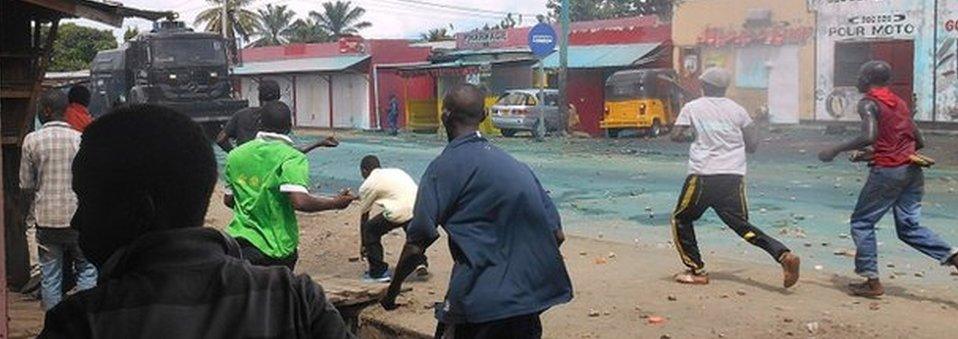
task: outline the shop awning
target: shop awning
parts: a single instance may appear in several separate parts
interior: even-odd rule
[[[644,43],[640,44],[600,45],[576,46],[569,46],[568,53],[568,68],[598,68],[635,66],[644,64],[655,60],[660,43]],[[545,68],[559,68],[559,54],[558,50],[542,60]]]
[[[349,68],[370,58],[370,55],[348,55],[344,56],[309,58],[253,62],[244,63],[241,67],[237,67],[233,70],[235,75],[257,75],[291,73],[304,73],[333,72],[342,71]]]

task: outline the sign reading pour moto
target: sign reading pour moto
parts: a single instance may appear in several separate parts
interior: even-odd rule
[[[550,25],[543,23],[539,23],[529,30],[528,41],[528,45],[533,55],[540,59],[546,57],[554,51],[557,42],[556,33]]]

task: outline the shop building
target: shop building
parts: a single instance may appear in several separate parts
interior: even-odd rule
[[[815,67],[814,16],[808,10],[806,0],[779,0],[772,2],[765,0],[692,0],[677,6],[672,22],[675,51],[675,66],[681,85],[695,94],[701,89],[698,77],[704,69],[714,66],[723,67],[733,72],[734,78],[727,95],[745,107],[753,117],[775,124],[795,124],[801,121],[814,119],[814,99],[815,78],[811,70]]]
[[[281,87],[281,101],[289,105],[294,114],[294,125],[298,127],[364,129],[378,129],[385,120],[385,110],[388,105],[388,95],[381,99],[376,90],[383,87],[392,88],[403,80],[387,75],[380,79],[373,70],[380,65],[407,62],[425,61],[429,53],[429,48],[413,47],[405,40],[363,40],[359,38],[346,38],[334,43],[306,44],[295,44],[246,49],[242,51],[243,64],[234,69],[234,73],[240,80],[239,90],[243,98],[249,99],[251,105],[258,105],[257,83],[265,79],[275,80]]]
[[[811,4],[817,15],[815,117],[822,121],[854,121],[859,119],[855,106],[861,95],[856,88],[858,68],[866,61],[878,59],[888,61],[894,69],[891,89],[905,100],[913,103],[916,120],[927,123],[958,123],[958,103],[956,82],[956,49],[958,0],[932,0],[922,1],[900,0],[852,0],[848,1],[818,0]]]

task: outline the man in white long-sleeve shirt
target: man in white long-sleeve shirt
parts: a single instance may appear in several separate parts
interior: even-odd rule
[[[416,182],[403,170],[396,168],[381,168],[380,161],[376,156],[368,155],[362,159],[360,167],[362,175],[365,179],[359,190],[359,197],[361,204],[361,226],[362,252],[369,264],[369,268],[363,279],[370,282],[388,282],[392,279],[388,271],[388,264],[383,261],[384,251],[381,242],[381,237],[396,228],[405,228],[413,217],[413,211],[418,189]],[[426,259],[423,255],[417,273],[420,277],[428,274],[426,267]],[[382,212],[370,219],[369,215],[374,205],[380,208]]]

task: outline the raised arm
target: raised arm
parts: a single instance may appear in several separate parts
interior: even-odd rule
[[[863,100],[859,102],[858,111],[861,118],[860,132],[858,136],[833,147],[821,151],[818,156],[821,161],[826,162],[830,162],[840,153],[864,148],[873,144],[877,137],[877,123],[876,118],[878,114],[878,107],[872,100]]]
[[[309,213],[318,212],[329,210],[335,210],[344,209],[349,206],[352,201],[357,199],[347,191],[345,191],[332,198],[318,196],[302,192],[286,192],[291,204],[296,211]]]
[[[325,147],[328,148],[334,148],[339,145],[339,141],[333,136],[329,136],[311,144],[304,146],[298,148],[299,151],[306,154],[317,148]]]

